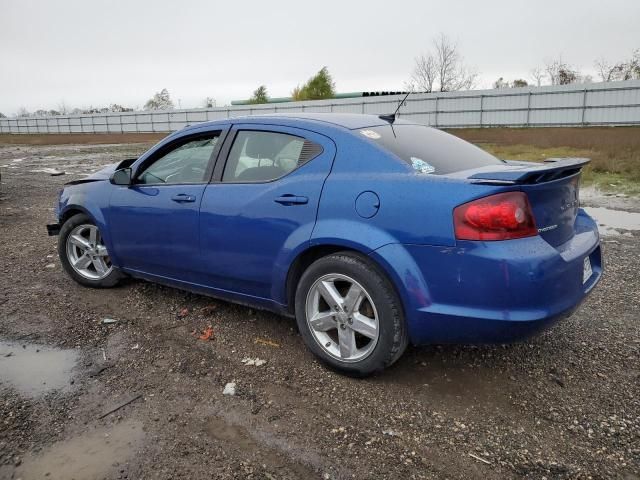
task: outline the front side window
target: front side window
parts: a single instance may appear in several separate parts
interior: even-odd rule
[[[136,183],[143,184],[180,184],[201,183],[206,181],[205,177],[210,159],[219,138],[219,132],[203,137],[199,137],[181,144],[158,158],[139,175]]]
[[[226,163],[222,178],[222,182],[266,182],[282,177],[319,154],[323,150],[320,146],[303,138],[292,135],[274,132],[258,131],[238,131]]]

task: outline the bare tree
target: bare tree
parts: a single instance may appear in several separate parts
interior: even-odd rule
[[[537,84],[535,85],[539,87],[541,86],[543,81],[546,77],[546,74],[541,66],[537,66],[530,71],[530,76],[534,81]]]
[[[637,49],[632,52],[631,58],[625,61],[620,61],[614,64],[609,63],[606,59],[602,58],[596,60],[595,65],[600,79],[605,82],[636,79],[640,79],[640,49]]]
[[[64,100],[59,103],[57,111],[62,115],[66,115],[69,113],[69,109]]]
[[[640,49],[635,49],[630,60],[624,63],[623,76],[622,74],[623,80],[640,79]]]
[[[429,54],[423,54],[415,58],[415,65],[414,70],[411,76],[410,84],[417,90],[429,93],[433,91],[434,85],[437,75],[438,69],[436,65],[436,60],[430,52]]]
[[[496,89],[510,88],[510,85],[508,81],[505,81],[503,77],[499,77],[493,84],[493,88]]]
[[[410,83],[418,90],[430,92],[437,90],[444,92],[471,89],[476,85],[477,73],[465,65],[464,60],[459,51],[458,45],[442,33],[438,38],[434,39],[432,50],[415,58],[415,64]]]
[[[601,81],[605,82],[609,82],[615,80],[616,72],[618,65],[614,65],[610,63],[603,57],[602,57],[593,62]]]
[[[457,44],[453,42],[445,35],[441,34],[439,39],[434,42],[436,60],[438,67],[438,78],[440,91],[455,91],[474,88],[477,76],[477,73],[473,72],[465,65],[462,57],[459,52]]]
[[[115,104],[111,104],[108,108],[108,111],[113,112],[129,112],[133,111],[133,108],[127,107],[117,104],[113,103]]]
[[[564,61],[561,56],[556,59],[547,61],[545,64],[545,69],[547,74],[551,81],[551,85],[564,85],[581,82],[582,77],[579,71]]]

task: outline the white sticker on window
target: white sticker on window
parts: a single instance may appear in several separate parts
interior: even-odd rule
[[[414,169],[420,173],[425,174],[429,174],[434,172],[435,168],[427,162],[426,162],[421,159],[414,157],[410,157],[411,162]]]
[[[371,139],[377,139],[381,138],[381,135],[376,132],[372,130],[366,129],[362,129],[364,130],[360,130],[360,133],[365,136]]]

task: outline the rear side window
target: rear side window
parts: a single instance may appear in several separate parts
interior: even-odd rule
[[[505,163],[481,149],[459,138],[441,131],[421,125],[408,125],[400,124],[371,127],[359,130],[358,132],[392,153],[410,165],[416,170],[422,173],[445,174],[491,165]]]
[[[316,144],[298,136],[275,132],[259,131],[247,131],[238,131],[228,157],[222,177],[222,182],[267,182],[282,177],[313,158],[322,152],[322,148]]]

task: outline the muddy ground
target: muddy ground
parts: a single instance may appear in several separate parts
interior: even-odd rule
[[[112,290],[89,290],[74,283],[63,271],[56,255],[56,238],[46,236],[45,224],[52,221],[56,193],[65,182],[145,149],[145,144],[32,146],[0,144],[0,479],[171,478],[339,479],[346,478],[537,478],[640,478],[640,231],[626,231],[624,223],[608,230],[603,242],[607,271],[599,287],[570,319],[526,343],[504,346],[434,346],[410,349],[396,365],[377,377],[358,381],[323,369],[306,350],[292,320],[133,279]],[[590,195],[585,202],[640,213],[640,200]],[[215,333],[211,341],[195,338],[210,325]],[[222,395],[228,382],[236,382],[236,396]],[[242,364],[246,357],[267,360],[260,366]],[[44,167],[68,172],[54,177]],[[106,317],[118,322],[101,324]]]

